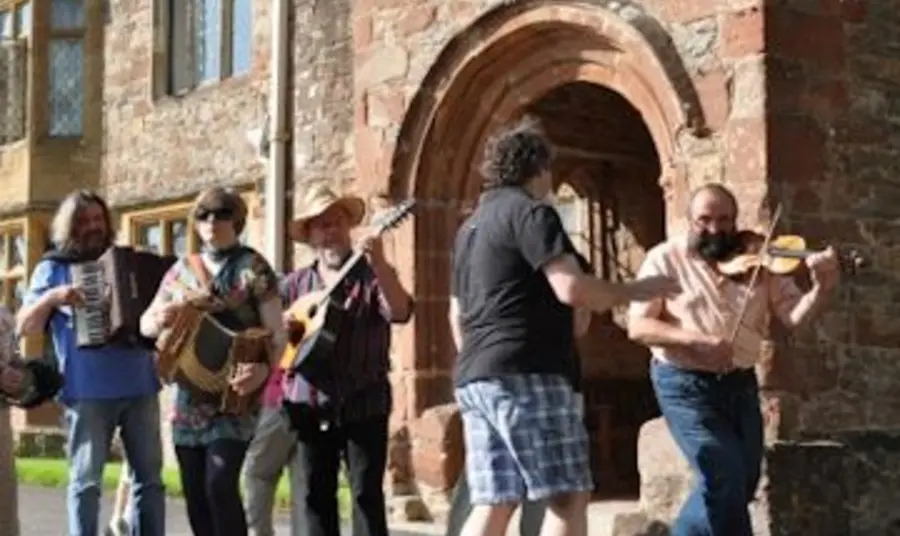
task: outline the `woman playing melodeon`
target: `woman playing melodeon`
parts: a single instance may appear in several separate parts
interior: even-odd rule
[[[254,250],[239,243],[238,237],[246,225],[247,207],[239,195],[225,188],[212,188],[199,194],[193,209],[197,232],[203,243],[202,266],[198,266],[198,258],[189,256],[176,263],[165,276],[153,302],[140,320],[144,336],[155,337],[165,328],[171,327],[181,305],[193,295],[207,290],[224,308],[217,308],[211,315],[235,332],[261,326],[273,332],[272,357],[279,355],[285,340],[276,275],[263,257]],[[239,489],[239,476],[247,449],[255,428],[255,414],[236,415],[224,414],[215,405],[198,400],[184,384],[177,382],[177,388],[172,425],[172,432],[191,528],[196,536],[247,536],[247,526]],[[271,364],[238,364],[236,375],[229,381],[238,393],[252,393],[265,383]],[[212,282],[208,286],[203,282],[207,277]],[[198,354],[203,352],[202,346],[196,349]]]

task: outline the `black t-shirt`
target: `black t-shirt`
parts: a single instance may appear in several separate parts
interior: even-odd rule
[[[573,310],[557,299],[542,270],[545,264],[563,255],[576,253],[557,212],[551,205],[532,199],[523,189],[506,187],[490,190],[483,195],[477,209],[461,226],[454,245],[451,290],[460,305],[463,342],[455,369],[456,384],[460,386],[474,380],[513,374],[555,374],[564,376],[577,384],[578,367],[573,334]]]

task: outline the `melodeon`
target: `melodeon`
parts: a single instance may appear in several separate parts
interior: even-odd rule
[[[265,384],[252,393],[241,396],[228,384],[240,363],[270,363],[272,334],[270,330],[259,328],[252,328],[237,332],[229,329],[201,307],[187,303],[178,312],[171,328],[162,334],[157,343],[159,376],[166,382],[175,382],[187,389],[196,402],[215,405],[223,414],[244,415],[256,407]]]
[[[72,283],[82,288],[85,294],[85,305],[73,309],[73,318],[76,343],[79,347],[99,346],[115,342],[130,344],[153,344],[140,335],[140,317],[151,303],[166,272],[176,261],[175,256],[163,256],[123,246],[112,246],[95,261],[78,263],[71,266]]]

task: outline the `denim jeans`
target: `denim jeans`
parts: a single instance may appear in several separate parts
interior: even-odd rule
[[[651,378],[660,408],[676,443],[698,476],[694,487],[673,524],[671,536],[752,536],[748,505],[754,496],[760,477],[763,454],[763,426],[756,375],[752,370],[737,371],[725,375],[685,370],[654,359],[651,368]]]
[[[67,436],[67,453],[70,465],[70,470],[67,501],[69,536],[97,536],[103,471],[108,458],[114,432],[119,426],[127,460],[133,472],[132,497],[134,508],[131,518],[132,536],[163,536],[165,532],[165,511],[164,492],[161,475],[163,461],[160,433],[160,412],[158,396],[151,396],[119,399],[80,401],[65,409]]]

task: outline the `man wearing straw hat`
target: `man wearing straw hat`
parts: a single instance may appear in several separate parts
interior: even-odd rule
[[[332,361],[333,386],[324,391],[297,373],[284,378],[283,408],[298,438],[297,451],[307,478],[305,523],[309,536],[336,536],[340,535],[337,487],[341,454],[345,456],[352,493],[352,527],[354,536],[388,536],[383,481],[387,459],[388,419],[392,405],[391,387],[388,379],[391,323],[407,323],[412,313],[413,301],[385,256],[380,238],[374,234],[366,234],[357,245],[365,254],[336,286],[331,299],[345,309],[345,318],[338,330]],[[290,304],[302,296],[334,284],[341,269],[353,252],[351,230],[363,222],[366,206],[362,199],[352,196],[341,196],[324,186],[316,186],[309,191],[296,219],[289,226],[289,237],[312,247],[315,260],[286,277],[283,288],[285,304]],[[302,337],[302,328],[288,316],[285,324],[293,341]]]

